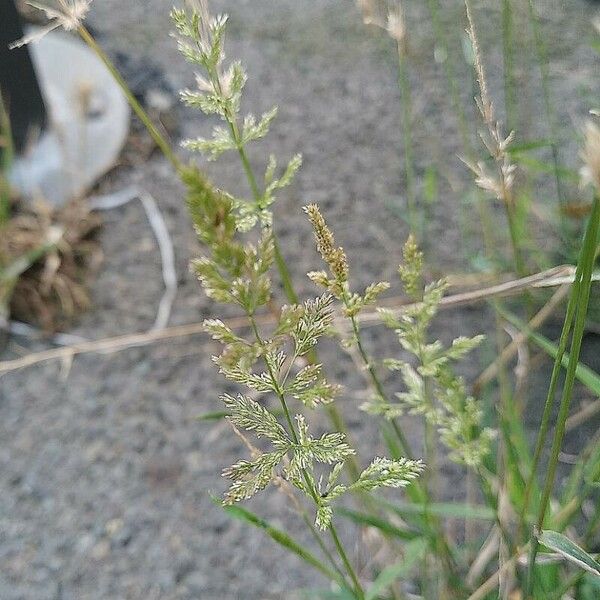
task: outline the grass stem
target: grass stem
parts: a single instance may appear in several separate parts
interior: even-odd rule
[[[404,156],[404,163],[408,216],[409,229],[419,240],[423,239],[424,229],[422,218],[418,219],[417,210],[416,185],[416,175],[414,161],[412,120],[412,97],[408,69],[406,51],[401,40],[397,43],[398,63],[398,82],[401,100]]]
[[[136,98],[127,84],[111,60],[88,30],[81,24],[77,31],[82,39],[88,46],[104,64],[109,71],[111,75],[122,91],[132,109],[146,128],[152,138],[163,154],[171,163],[176,170],[180,170],[181,164],[179,160],[176,156],[170,144],[166,139],[159,131],[152,121],[147,113]]]
[[[539,18],[537,14],[532,0],[527,0],[528,14],[532,30],[537,61],[540,69],[542,89],[542,94],[546,116],[547,124],[550,134],[551,147],[553,166],[553,170],[558,201],[559,215],[561,222],[563,235],[565,226],[562,208],[563,208],[565,200],[563,188],[560,173],[560,160],[558,148],[558,137],[556,129],[556,118],[551,98],[550,84],[549,63],[545,48],[542,34],[540,30]]]
[[[597,247],[598,233],[600,226],[600,197],[596,194],[591,215],[586,230],[578,264],[579,278],[578,283],[572,289],[571,296],[576,304],[576,311],[566,376],[555,430],[536,525],[537,532],[543,528],[547,510],[555,479],[559,456],[565,432],[565,428],[573,393],[575,378],[585,327],[585,321],[589,302],[592,274]],[[526,590],[526,598],[530,598],[532,591],[536,557],[539,545],[534,531],[531,542]],[[562,364],[558,357],[555,363]],[[570,326],[565,322],[565,329]]]
[[[329,526],[329,530],[337,550],[352,582],[357,596],[357,600],[362,600],[364,597],[364,592],[353,567],[349,560],[337,533],[335,526],[332,522]],[[300,443],[299,437],[295,427],[280,383],[276,375],[273,371],[268,361],[265,361],[268,373],[279,400],[293,441],[296,445]],[[303,467],[302,474],[307,487],[316,505],[320,505],[318,494],[306,470]],[[260,333],[255,319],[253,315],[249,314],[248,316],[256,340],[263,349],[266,349],[266,345]]]

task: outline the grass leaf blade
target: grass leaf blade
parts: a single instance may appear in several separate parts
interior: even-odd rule
[[[407,575],[415,564],[422,559],[428,546],[427,542],[420,538],[407,543],[404,553],[404,558],[401,562],[389,566],[381,571],[365,595],[365,600],[376,600],[384,590],[390,587],[393,582],[398,579]]]
[[[548,548],[558,553],[567,560],[598,577],[600,577],[600,564],[590,555],[579,546],[562,534],[551,530],[543,530],[537,537],[539,542]]]
[[[331,580],[336,582],[345,587],[345,583],[341,581],[339,576],[331,570],[319,559],[307,549],[293,539],[290,535],[279,529],[271,525],[265,520],[254,513],[238,505],[222,506],[226,513],[231,517],[247,523],[262,530],[277,543],[300,558],[305,562],[319,571],[326,577]]]

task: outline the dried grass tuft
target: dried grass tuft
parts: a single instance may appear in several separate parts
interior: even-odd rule
[[[100,248],[93,237],[101,222],[100,216],[90,212],[85,202],[74,201],[59,209],[55,209],[42,201],[28,207],[21,207],[3,227],[3,234],[0,238],[0,264],[6,265],[36,249],[52,228],[60,227],[64,233],[55,248],[46,253],[21,275],[13,288],[9,306],[11,318],[35,324],[49,333],[63,329],[75,316],[88,308],[90,303],[86,285],[89,273],[97,267],[101,258]]]

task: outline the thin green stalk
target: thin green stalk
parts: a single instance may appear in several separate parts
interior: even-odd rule
[[[231,135],[236,145],[245,174],[254,200],[257,205],[261,202],[262,196],[255,175],[241,139],[238,123],[235,114],[229,113],[226,116]],[[296,304],[298,303],[298,296],[295,291],[290,273],[284,258],[281,252],[280,246],[275,231],[273,234],[275,261],[286,296],[289,302]],[[209,74],[218,89],[221,90],[221,83],[219,75],[216,71]]]
[[[428,535],[441,554],[443,559],[442,563],[446,568],[448,576],[456,584],[458,580],[455,575],[456,565],[449,545],[438,521],[431,514],[425,514],[425,523]],[[354,336],[360,356],[367,370],[371,382],[377,393],[383,400],[389,402],[386,392],[378,376],[371,360],[363,344],[358,322],[354,315],[350,319]],[[395,420],[391,420],[392,429],[399,442],[400,448],[406,458],[412,458],[412,454],[407,440],[401,428]],[[414,481],[413,486],[420,500],[428,504],[430,500],[427,488]],[[348,298],[345,294],[342,299],[346,307],[348,307]]]
[[[423,227],[417,223],[416,175],[415,171],[413,151],[412,114],[412,97],[408,71],[406,53],[401,41],[397,41],[398,63],[398,83],[401,97],[402,117],[403,142],[404,150],[404,160],[408,214],[408,219],[410,230],[418,239],[422,239]]]
[[[338,565],[328,547],[327,547],[315,526],[304,510],[301,510],[301,516],[304,522],[311,532],[311,534],[319,546],[321,550],[344,584],[347,585],[345,575]]]
[[[513,256],[513,261],[516,274],[520,277],[525,277],[527,274],[527,270],[522,251],[522,242],[516,219],[515,205],[514,204],[515,200],[512,195],[505,200],[505,207],[507,218]]]
[[[517,123],[517,102],[514,72],[514,54],[513,15],[511,0],[503,0],[502,9],[502,27],[503,49],[503,65],[506,124],[509,131],[516,129]]]
[[[108,56],[85,27],[81,24],[77,30],[80,36],[83,40],[104,64],[117,84],[118,84],[131,107],[143,124],[156,144],[160,149],[163,154],[171,163],[178,172],[182,166],[175,154],[170,144],[158,130],[144,109],[133,94],[125,81]]]
[[[252,512],[240,506],[223,506],[221,502],[215,498],[214,501],[224,509],[226,513],[263,531],[273,540],[278,544],[287,549],[324,575],[327,578],[337,583],[342,587],[352,592],[351,588],[347,582],[344,575],[340,575],[337,571],[333,571],[324,564],[321,559],[316,557],[312,552],[305,548],[290,535],[272,525]]]
[[[443,63],[447,85],[466,157],[472,163],[476,163],[476,155],[472,137],[472,133],[469,129],[467,118],[460,95],[459,81],[456,75],[454,64],[451,59],[445,25],[440,21],[440,7],[439,0],[428,0],[428,5],[432,20],[436,41],[442,49],[446,57]],[[480,189],[475,186],[476,203],[482,230],[482,240],[487,254],[492,257],[495,243],[492,222],[487,203]]]
[[[425,431],[424,442],[425,460],[428,468],[424,474],[424,482],[423,486],[426,492],[425,500],[423,505],[425,518],[431,520],[430,506],[431,502],[431,486],[432,476],[437,466],[435,458],[435,444],[434,429],[427,419],[425,419]],[[435,576],[437,571],[435,561],[431,556],[427,556],[424,562],[423,569],[423,579],[425,583],[426,598],[433,598],[439,596],[439,577]]]
[[[238,152],[252,192],[255,202],[259,203],[262,195],[259,190],[254,173],[251,166],[243,145],[239,137],[239,132],[235,122],[230,122],[230,126],[232,127],[238,147]]]
[[[341,559],[353,584],[358,600],[364,599],[364,591],[341,543],[335,527],[332,522],[328,528]],[[282,407],[292,440],[295,444],[299,444],[299,438],[292,420],[290,412],[282,389],[279,381],[276,375],[267,361],[265,361],[270,378]],[[319,506],[319,499],[318,494],[313,485],[307,471],[303,468],[301,471],[307,487],[316,505]],[[266,346],[261,336],[255,319],[253,315],[249,313],[248,317],[255,337],[259,345],[264,349]]]
[[[357,320],[353,315],[350,319],[358,351],[369,375],[371,382],[377,393],[383,400],[387,401],[387,394],[376,372],[371,360],[364,347]],[[405,457],[411,459],[413,455],[406,437],[401,428],[394,419],[392,422],[394,432],[398,439],[401,451],[404,453]],[[347,298],[345,295],[344,302],[347,308]]]
[[[542,88],[542,93],[548,127],[550,132],[552,157],[555,182],[559,207],[559,215],[564,228],[564,221],[563,214],[561,209],[564,203],[564,193],[560,176],[560,164],[556,126],[556,119],[551,99],[549,80],[549,64],[545,49],[544,42],[540,31],[539,18],[536,12],[533,4],[533,0],[527,0],[528,12],[533,33],[536,56],[540,69]]]
[[[538,531],[542,529],[554,483],[559,456],[565,432],[565,428],[573,393],[575,375],[585,329],[585,321],[589,302],[592,274],[600,225],[600,197],[596,194],[591,215],[586,231],[578,265],[581,265],[579,287],[572,290],[572,296],[576,296],[577,306],[567,372],[558,416],[552,444],[550,457],[536,526]],[[532,538],[529,559],[526,597],[530,597],[533,587],[533,579],[535,564],[539,543],[534,534]]]
[[[352,580],[357,596],[357,600],[364,600],[364,591],[352,566],[347,556],[333,523],[330,526],[330,531],[337,550]]]
[[[574,317],[577,307],[577,299],[579,295],[581,272],[581,262],[577,268],[567,308],[556,357],[551,375],[548,393],[546,399],[536,442],[531,470],[527,481],[521,517],[527,514],[532,490],[544,445],[547,437],[553,407],[562,366],[562,361],[566,351]]]
[[[286,296],[289,302],[296,304],[298,303],[298,296],[294,288],[291,276],[285,260],[281,252],[280,245],[275,234],[273,232],[275,261]],[[251,166],[244,148],[239,139],[239,133],[235,122],[230,122],[230,126],[235,139],[238,145],[238,150],[243,167],[245,173],[254,198],[255,202],[259,202],[261,198],[261,194],[259,190],[253,170]]]
[[[299,299],[294,287],[291,275],[284,257],[281,251],[279,242],[276,236],[273,236],[274,244],[274,251],[275,261],[286,296],[289,302],[295,304],[299,304]],[[315,356],[313,362],[317,361]]]

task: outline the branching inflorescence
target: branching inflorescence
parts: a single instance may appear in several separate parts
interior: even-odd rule
[[[483,336],[455,338],[450,346],[445,348],[440,341],[429,342],[428,337],[429,327],[437,312],[439,304],[447,287],[447,283],[443,279],[424,286],[422,279],[422,255],[410,236],[404,247],[404,264],[399,267],[399,274],[408,295],[416,303],[398,316],[388,309],[377,309],[384,323],[396,332],[400,345],[416,359],[416,369],[408,362],[395,359],[385,361],[387,367],[401,373],[406,391],[397,394],[397,402],[392,404],[367,403],[363,408],[368,412],[383,414],[387,418],[398,416],[406,412],[423,416],[427,422],[438,429],[441,440],[450,451],[450,459],[471,467],[479,467],[490,448],[494,433],[491,429],[482,426],[482,411],[475,399],[467,393],[463,379],[454,373],[451,363],[460,359],[482,342]]]
[[[266,136],[278,113],[275,107],[258,118],[240,111],[247,74],[239,61],[225,62],[224,45],[227,16],[210,16],[207,0],[185,0],[186,8],[171,12],[180,53],[198,69],[195,88],[180,92],[183,103],[222,120],[209,137],[184,141],[184,147],[214,160],[231,151],[237,153],[249,186],[250,198],[235,197],[215,187],[196,167],[185,167],[135,97],[102,48],[82,24],[92,0],[56,0],[51,6],[28,1],[51,20],[46,27],[12,44],[12,48],[35,41],[53,29],[75,30],[108,68],[154,141],[182,177],[192,221],[206,254],[191,264],[209,299],[239,307],[247,320],[246,336],[217,318],[204,321],[204,330],[224,347],[214,360],[221,374],[244,390],[220,396],[228,421],[251,453],[222,471],[229,484],[222,501],[226,509],[258,526],[333,582],[330,598],[404,598],[404,589],[394,583],[419,560],[419,598],[488,598],[498,585],[501,597],[548,598],[561,574],[554,559],[539,561],[539,552],[544,546],[598,578],[600,564],[561,532],[577,517],[589,521],[581,542],[589,546],[600,525],[600,510],[583,506],[592,497],[600,471],[597,436],[589,441],[555,509],[555,483],[576,377],[598,393],[597,374],[578,365],[598,248],[600,216],[600,129],[593,121],[586,124],[581,180],[594,188],[594,198],[558,346],[554,349],[555,361],[534,454],[528,457],[528,441],[518,422],[519,410],[506,386],[500,385],[502,440],[493,456],[495,431],[486,426],[483,410],[452,366],[480,344],[483,336],[455,338],[449,346],[430,339],[432,326],[448,285],[444,279],[425,284],[423,256],[412,234],[407,240],[399,275],[410,303],[396,310],[377,308],[382,322],[396,332],[403,356],[381,362],[399,377],[403,390],[390,398],[379,374],[380,361],[368,353],[361,335],[361,312],[374,306],[390,283],[376,281],[358,292],[352,288],[347,257],[315,203],[305,207],[325,269],[307,273],[323,293],[300,304],[274,234],[272,208],[278,192],[291,184],[302,162],[298,154],[279,170],[274,155],[264,161],[264,176],[258,179],[247,153],[248,145]],[[524,274],[527,266],[521,253],[519,195],[514,192],[516,169],[512,132],[506,136],[497,118],[487,84],[471,1],[464,0],[478,94],[475,100],[484,127],[480,136],[491,161],[478,161],[470,150],[468,162],[478,186],[499,201],[507,212],[517,273]],[[383,437],[394,459],[376,457],[363,469],[334,405],[345,390],[328,379],[315,351],[319,341],[343,323],[350,334],[342,340],[373,388],[359,408],[380,418]],[[384,29],[397,43],[402,101],[408,222],[415,233],[416,172],[412,157],[411,96],[407,66],[407,30],[401,0],[358,0],[366,22]],[[380,533],[387,550],[396,550],[393,540],[404,542],[401,562],[383,567],[367,593],[347,554],[336,528],[336,517],[343,515]],[[281,531],[236,504],[253,497],[272,483],[286,494],[313,536],[328,564]],[[447,449],[449,458],[467,469],[467,505],[438,502],[435,483],[438,438]],[[442,517],[493,520],[492,530],[465,578],[461,574],[474,544],[464,544],[465,552],[448,536]],[[427,467],[414,456],[398,421],[405,414],[421,416],[424,424],[423,447]],[[542,490],[537,501],[539,468],[550,430],[553,402],[564,363],[567,372]],[[569,579],[555,596],[596,597],[597,583],[586,596],[583,572]],[[410,506],[366,495],[380,487],[407,488]],[[278,308],[270,280],[276,265],[289,304]],[[478,506],[470,480],[476,473],[488,507]],[[360,513],[335,504],[354,495],[366,512]],[[275,320],[267,332],[260,329],[257,317],[268,310]],[[522,332],[548,351],[553,345],[524,326]],[[460,100],[450,66],[446,66],[455,105]],[[325,408],[334,425],[327,432],[319,418]],[[529,555],[527,574],[518,572],[526,551]],[[498,571],[492,575],[492,556],[498,550]],[[337,559],[325,539],[324,531],[331,536]],[[510,29],[510,1],[503,8]],[[475,539],[466,526],[466,541]],[[431,1],[432,15],[440,8]],[[557,175],[555,139],[552,144]]]
[[[212,319],[205,322],[205,329],[224,346],[221,354],[214,359],[224,376],[248,390],[243,394],[222,396],[229,420],[238,431],[252,432],[267,443],[262,450],[255,449],[250,460],[241,460],[224,470],[223,475],[232,482],[222,501],[227,505],[251,498],[275,480],[286,482],[305,496],[314,506],[316,527],[322,531],[329,530],[357,596],[362,597],[361,587],[333,525],[333,502],[346,493],[371,491],[382,486],[401,488],[413,481],[424,468],[419,460],[375,458],[353,481],[341,482],[343,463],[356,453],[340,430],[313,435],[304,413],[293,414],[291,405],[313,410],[332,403],[341,390],[340,386],[327,382],[320,364],[305,360],[322,336],[328,334],[332,324],[334,295],[345,298],[348,314],[356,314],[362,304],[372,303],[379,292],[387,287],[382,284],[372,287],[361,297],[350,295],[347,286],[347,265],[343,251],[330,248],[323,237],[321,250],[330,260],[334,279],[329,292],[300,304],[283,306],[278,312],[277,324],[267,337],[259,329],[254,315],[272,299],[270,274],[275,252],[270,208],[275,199],[275,192],[290,183],[301,162],[299,156],[293,157],[279,178],[275,178],[276,160],[271,156],[267,166],[262,191],[258,187],[245,152],[246,144],[265,136],[277,112],[274,108],[258,120],[251,116],[239,119],[241,97],[246,76],[240,62],[224,67],[223,39],[227,17],[210,17],[205,2],[198,2],[192,12],[175,9],[172,13],[181,52],[190,61],[203,69],[197,77],[197,89],[183,91],[182,98],[185,103],[221,117],[227,126],[215,128],[211,139],[198,139],[185,142],[186,148],[206,153],[211,160],[230,150],[238,150],[253,193],[252,200],[238,199],[209,185],[196,169],[190,168],[182,171],[188,191],[187,201],[199,239],[209,251],[208,255],[195,261],[193,267],[209,297],[216,301],[238,305],[247,315],[252,337],[247,339],[235,333],[220,320]],[[279,403],[279,414],[270,407],[270,397]]]
[[[232,199],[236,214],[236,227],[241,231],[248,231],[259,222],[264,226],[272,225],[272,216],[269,208],[275,200],[275,193],[291,183],[302,161],[301,155],[295,155],[289,162],[281,175],[276,177],[277,159],[271,154],[264,176],[264,188],[260,191],[244,149],[250,143],[265,137],[278,112],[276,106],[258,118],[250,114],[240,119],[240,103],[247,76],[242,65],[238,60],[225,67],[224,37],[227,20],[227,15],[210,16],[206,0],[201,0],[192,4],[194,8],[191,12],[180,9],[173,9],[171,16],[176,27],[179,50],[188,61],[201,68],[202,72],[196,74],[196,89],[181,91],[182,101],[188,106],[199,109],[206,114],[219,116],[226,126],[214,126],[212,137],[187,140],[182,144],[188,149],[205,153],[211,161],[228,151],[237,151],[240,155],[252,189],[253,199]]]
[[[427,598],[441,593],[436,583],[438,566],[443,568],[445,581],[462,592],[453,549],[431,508],[436,492],[428,476],[436,465],[436,436],[447,449],[449,458],[482,477],[484,494],[490,495],[490,482],[482,474],[493,461],[494,430],[486,426],[482,409],[452,366],[480,344],[483,336],[456,338],[449,346],[430,339],[430,329],[448,285],[444,279],[424,284],[422,253],[412,235],[406,243],[399,275],[411,304],[398,311],[378,308],[383,323],[395,331],[406,358],[382,361],[387,368],[398,373],[404,389],[391,400],[380,378],[376,359],[368,354],[361,337],[360,312],[376,304],[379,296],[391,286],[386,282],[375,282],[358,292],[351,287],[348,260],[316,204],[304,207],[326,270],[311,271],[307,276],[322,289],[322,295],[297,303],[274,236],[272,207],[278,191],[290,184],[302,161],[297,154],[278,175],[276,158],[269,157],[260,186],[246,152],[249,144],[266,136],[278,112],[273,108],[259,118],[241,115],[242,96],[247,77],[240,62],[225,64],[224,39],[227,17],[211,17],[205,0],[189,1],[188,10],[172,10],[180,52],[201,71],[196,75],[196,89],[182,91],[182,102],[223,120],[210,137],[185,141],[184,146],[213,160],[230,151],[237,152],[251,192],[251,199],[238,198],[212,186],[196,168],[181,168],[190,213],[199,238],[208,253],[192,265],[208,296],[218,302],[237,305],[248,318],[248,336],[241,335],[216,318],[204,321],[205,330],[224,347],[214,359],[224,377],[244,388],[242,393],[221,395],[229,423],[250,449],[250,456],[224,469],[223,476],[231,481],[222,501],[226,507],[251,498],[273,483],[291,497],[335,572],[333,579],[359,600],[365,599],[364,589],[335,528],[336,500],[356,493],[363,502],[366,494],[381,487],[408,488],[409,497],[423,506],[422,515],[410,523],[442,560],[425,560],[423,582]],[[354,448],[340,425],[327,432],[318,417],[324,407],[332,408],[344,390],[328,379],[314,352],[319,340],[332,332],[336,310],[344,317],[351,335],[342,341],[345,348],[357,351],[374,392],[359,408],[382,419],[384,438],[388,432],[398,439],[388,446],[394,459],[376,457],[361,471]],[[469,30],[480,94],[476,101],[486,129],[483,140],[499,171],[492,177],[482,163],[470,163],[480,187],[496,196],[512,216],[515,168],[507,150],[514,136],[504,137],[489,96],[468,0]],[[422,417],[425,427],[424,450],[429,469],[420,481],[415,481],[426,466],[414,458],[397,420],[405,413]],[[276,264],[290,304],[279,308],[273,298],[271,276]],[[588,128],[588,171],[595,182],[597,128]],[[387,16],[386,28],[403,36],[400,10]],[[259,328],[257,314],[268,309],[276,323],[266,332]],[[329,532],[341,563],[341,568],[323,541],[322,532]],[[386,522],[384,518],[368,516],[369,522]],[[304,504],[310,507],[314,518],[307,518]],[[246,438],[249,433],[257,437],[256,446]]]

